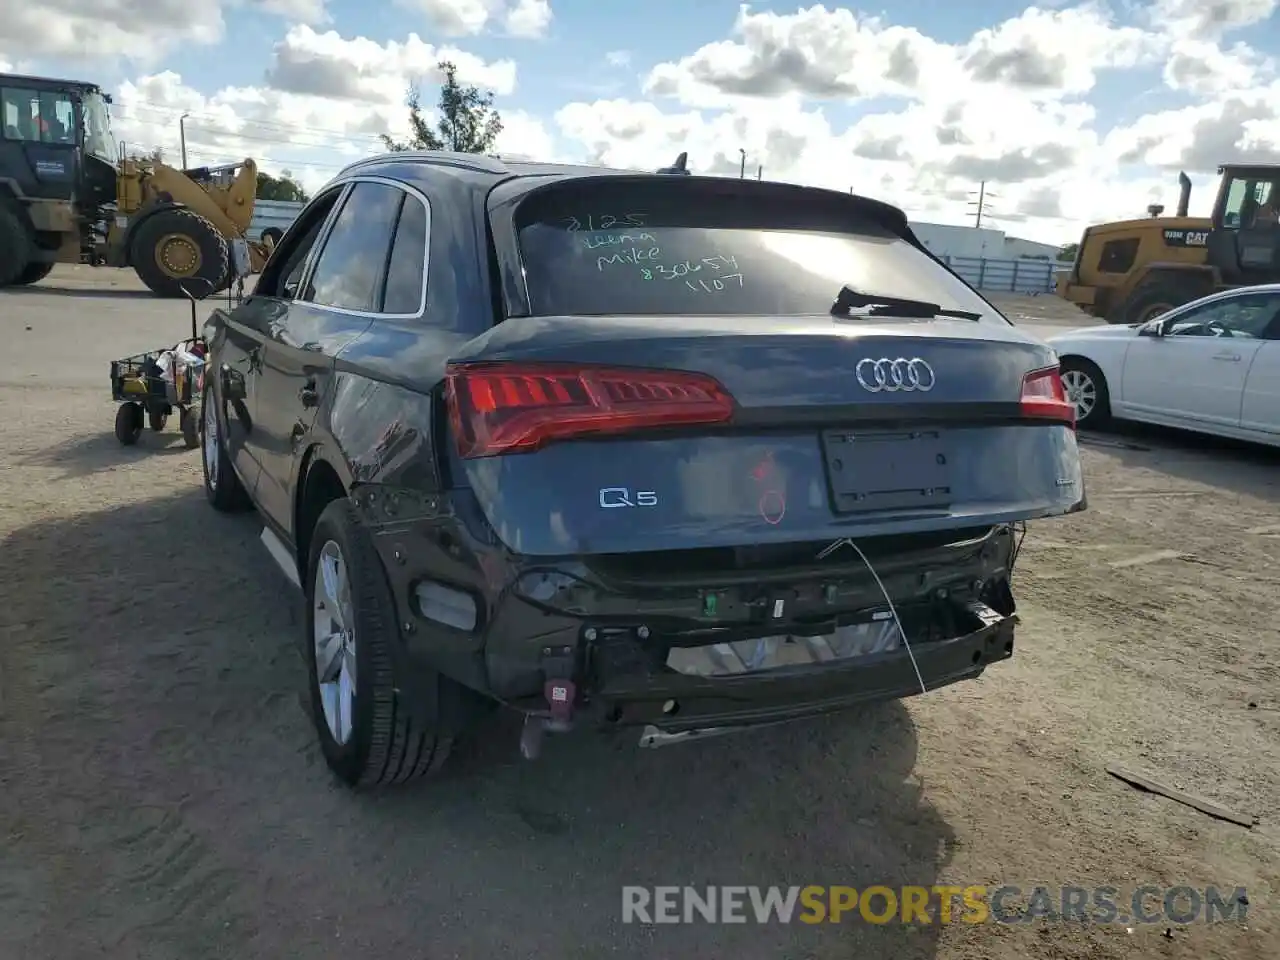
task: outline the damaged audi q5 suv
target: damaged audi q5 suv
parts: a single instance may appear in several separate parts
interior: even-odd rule
[[[440,153],[401,153],[355,163],[319,192],[281,240],[249,297],[210,316],[202,436],[207,498],[218,509],[256,508],[268,550],[306,598],[305,630],[299,638],[310,674],[310,709],[327,764],[347,784],[396,783],[438,769],[452,745],[496,702],[525,715],[521,750],[535,756],[545,733],[585,726],[628,729],[646,746],[907,696],[975,677],[1013,653],[1016,615],[1011,579],[1024,522],[1085,508],[1074,420],[1051,348],[1022,331],[921,246],[900,210],[864,197],[780,183],[692,176],[681,165],[651,174]]]

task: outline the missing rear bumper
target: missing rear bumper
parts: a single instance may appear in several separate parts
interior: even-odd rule
[[[911,645],[915,666],[905,648],[809,665],[711,677],[672,673],[642,676],[633,673],[603,674],[594,688],[593,711],[611,726],[648,726],[667,734],[781,722],[837,711],[861,704],[903,698],[978,677],[989,665],[1012,657],[1016,617],[1002,615],[982,604],[971,604],[966,612],[975,628],[960,636]]]

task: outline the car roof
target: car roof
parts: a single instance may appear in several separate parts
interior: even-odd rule
[[[395,151],[360,160],[345,167],[335,179],[361,174],[370,174],[383,167],[404,164],[419,164],[446,172],[461,173],[490,178],[494,182],[515,177],[552,177],[563,178],[611,175],[636,175],[648,172],[597,165],[540,162],[532,160],[447,151]]]
[[[672,177],[685,182],[740,183],[739,178],[675,174],[654,170],[636,170],[589,164],[549,163],[526,159],[446,151],[393,151],[357,161],[349,165],[330,181],[330,186],[356,176],[382,176],[409,182],[434,175],[452,179],[459,188],[475,190],[492,198],[496,187],[502,184],[508,201],[551,182],[585,178],[618,177],[665,179]],[[744,188],[770,193],[800,192],[829,195],[832,203],[857,207],[899,235],[909,235],[909,225],[905,214],[900,208],[873,198],[820,187],[774,181],[749,179],[742,183]]]
[[[1280,282],[1228,288],[1202,297],[1183,305],[1180,309],[1200,304],[1230,299],[1237,296],[1253,294],[1280,294]]]

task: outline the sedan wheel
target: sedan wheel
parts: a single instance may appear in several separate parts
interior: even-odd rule
[[[1077,358],[1063,360],[1061,367],[1061,377],[1066,398],[1074,406],[1077,425],[1090,428],[1100,426],[1110,417],[1108,391],[1102,374],[1093,363]]]
[[[323,545],[315,571],[315,582],[313,586],[313,640],[319,698],[329,732],[336,744],[345,745],[351,739],[356,695],[356,645],[355,620],[347,565],[339,545],[331,539]]]

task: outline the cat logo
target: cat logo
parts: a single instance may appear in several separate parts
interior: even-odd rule
[[[1206,247],[1210,231],[1175,229],[1165,229],[1162,234],[1166,245],[1180,247]]]

